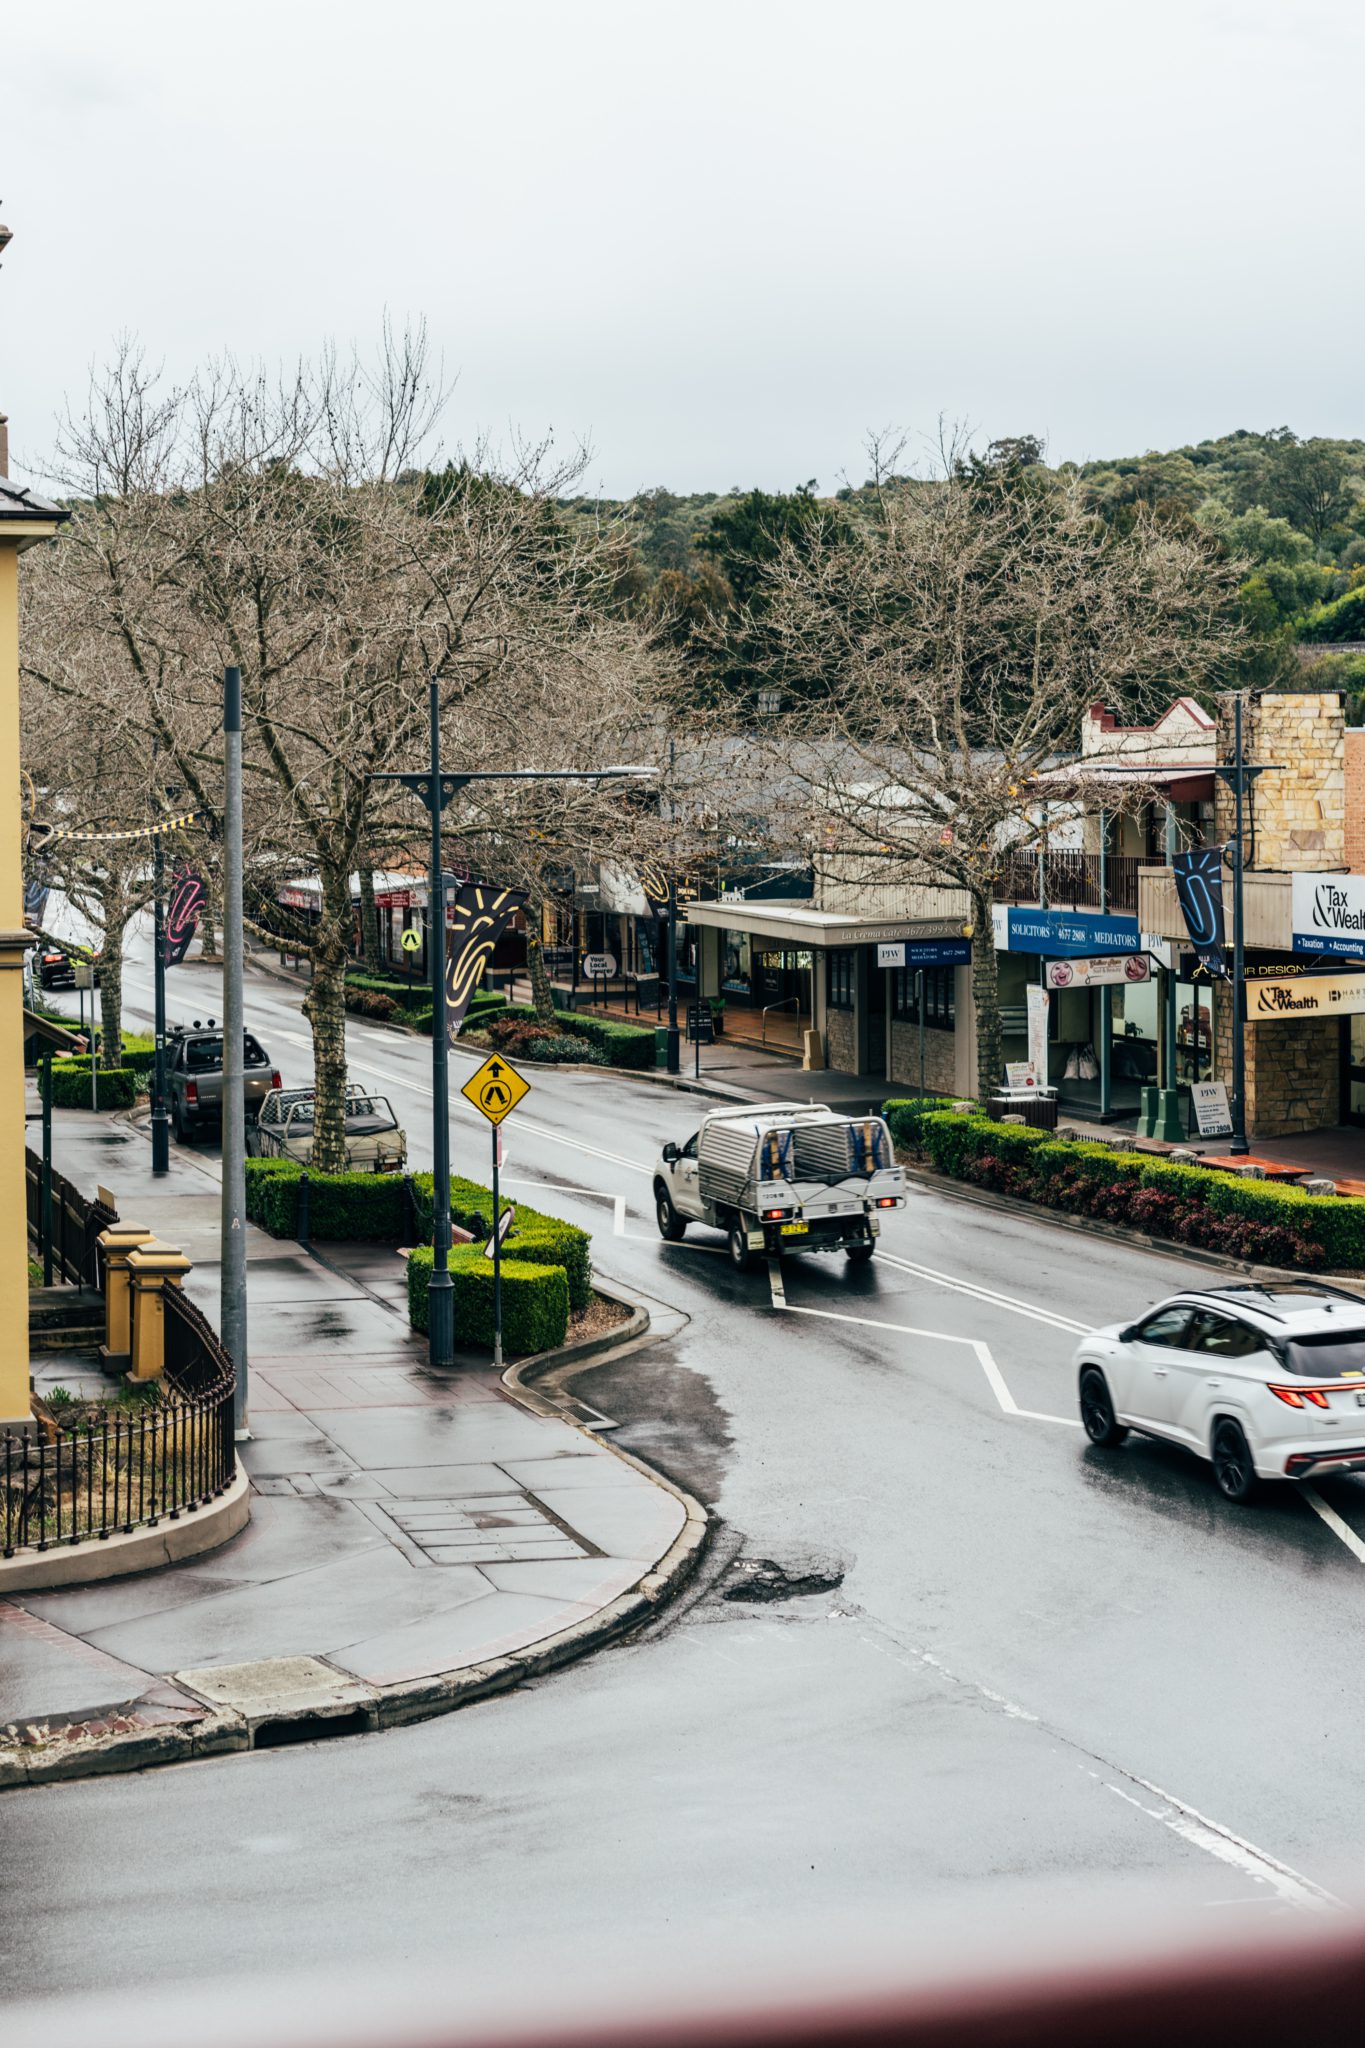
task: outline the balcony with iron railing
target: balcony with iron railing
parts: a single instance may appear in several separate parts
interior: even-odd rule
[[[1047,907],[1070,910],[1105,910],[1136,915],[1138,904],[1138,870],[1151,863],[1136,856],[1094,853],[1050,848],[1013,850],[996,882],[994,893],[997,902],[1020,905],[1047,903]]]

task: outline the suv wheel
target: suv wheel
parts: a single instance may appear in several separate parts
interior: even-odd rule
[[[1128,1428],[1117,1421],[1107,1380],[1098,1367],[1089,1367],[1081,1373],[1079,1388],[1079,1402],[1082,1425],[1090,1442],[1100,1448],[1115,1448],[1123,1443],[1129,1434]]]
[[[1211,1448],[1215,1481],[1224,1498],[1236,1505],[1246,1505],[1254,1502],[1260,1491],[1251,1451],[1241,1426],[1229,1419],[1224,1419],[1215,1426]]]
[[[736,1219],[729,1225],[728,1238],[728,1248],[731,1265],[738,1273],[745,1273],[750,1270],[753,1262],[747,1239],[747,1232],[742,1220]]]
[[[660,1183],[656,1188],[656,1218],[661,1238],[667,1242],[676,1243],[684,1237],[687,1222],[678,1215],[667,1189]]]

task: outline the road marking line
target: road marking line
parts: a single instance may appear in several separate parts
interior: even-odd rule
[[[614,1234],[623,1239],[626,1235],[626,1205],[625,1198],[619,1195],[613,1198],[614,1224]]]
[[[768,1259],[767,1264],[772,1305],[776,1309],[787,1309],[787,1302],[780,1258],[773,1256]]]
[[[982,1284],[950,1275],[909,1260],[898,1254],[879,1249],[878,1261],[972,1297],[1077,1335],[1089,1335],[1091,1327],[1076,1320],[989,1288]]]
[[[1365,1543],[1342,1517],[1309,1484],[1302,1484],[1299,1489],[1303,1497],[1332,1533],[1337,1537],[1360,1563],[1365,1564]]]
[[[1160,1788],[1133,1774],[1127,1775],[1164,1804],[1152,1808],[1112,1781],[1102,1780],[1107,1789],[1144,1814],[1160,1822],[1185,1841],[1261,1883],[1269,1885],[1284,1902],[1300,1910],[1318,1914],[1345,1909],[1344,1901],[1287,1865]]]
[[[785,1299],[785,1289],[781,1303],[774,1297],[773,1306],[786,1312],[932,1339],[936,1341],[964,1345],[975,1353],[1003,1413],[1012,1419],[1034,1420],[1072,1428],[1083,1426],[1076,1419],[1018,1408],[988,1347],[982,1340],[882,1320],[792,1304]]]

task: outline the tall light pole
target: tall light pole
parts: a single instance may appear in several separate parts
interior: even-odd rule
[[[431,927],[429,938],[432,1002],[433,1116],[433,1268],[428,1299],[428,1357],[433,1369],[448,1370],[454,1365],[453,1283],[449,1270],[451,1236],[448,1046],[446,1024],[445,950],[445,885],[441,838],[443,813],[455,793],[475,781],[593,781],[647,777],[656,771],[646,767],[614,766],[588,771],[443,771],[440,758],[440,701],[438,677],[429,678],[429,768],[419,772],[371,772],[366,781],[399,783],[419,796],[430,816],[429,896]]]
[[[224,671],[224,786],[223,925],[224,978],[222,1191],[221,1202],[220,1333],[235,1370],[234,1430],[239,1438],[248,1433],[248,1353],[245,1230],[245,1031],[243,969],[243,851],[241,673],[234,665]]]
[[[1243,721],[1244,692],[1234,695],[1234,742],[1232,763],[1216,766],[1213,773],[1232,786],[1234,801],[1234,832],[1229,848],[1233,878],[1232,1063],[1232,1089],[1229,1107],[1232,1130],[1229,1153],[1244,1157],[1249,1151],[1246,1123],[1245,1035],[1246,1031],[1246,998],[1244,938],[1245,910],[1244,892],[1246,799],[1256,778],[1264,772],[1277,772],[1280,764],[1250,764],[1245,757]],[[1196,1016],[1195,1047],[1199,1037]]]
[[[154,1056],[151,1101],[152,1172],[155,1177],[169,1172],[169,1116],[166,1098],[166,1051],[164,841],[161,829],[153,832],[154,912]]]

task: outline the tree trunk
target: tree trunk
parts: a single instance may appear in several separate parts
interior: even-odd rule
[[[998,963],[995,951],[991,895],[972,889],[974,937],[972,951],[972,988],[977,1030],[977,1093],[983,1101],[1003,1082],[1002,1037],[998,980]]]
[[[548,1026],[556,1025],[555,1000],[544,955],[543,936],[543,905],[533,897],[526,905],[528,967],[534,1008],[538,1019]]]
[[[122,1060],[122,985],[124,925],[116,920],[106,921],[98,964],[100,1012],[102,1036],[100,1063],[105,1068],[119,1067]]]
[[[361,944],[363,964],[367,972],[377,976],[384,970],[380,952],[378,915],[375,897],[374,872],[362,862],[359,871],[359,881],[361,924]]]
[[[312,976],[302,1008],[312,1027],[315,1089],[313,1167],[318,1172],[339,1172],[345,1169],[345,1102],[347,1073],[345,1035],[345,972],[351,944],[352,924],[348,868],[323,867],[321,913],[314,943]]]

